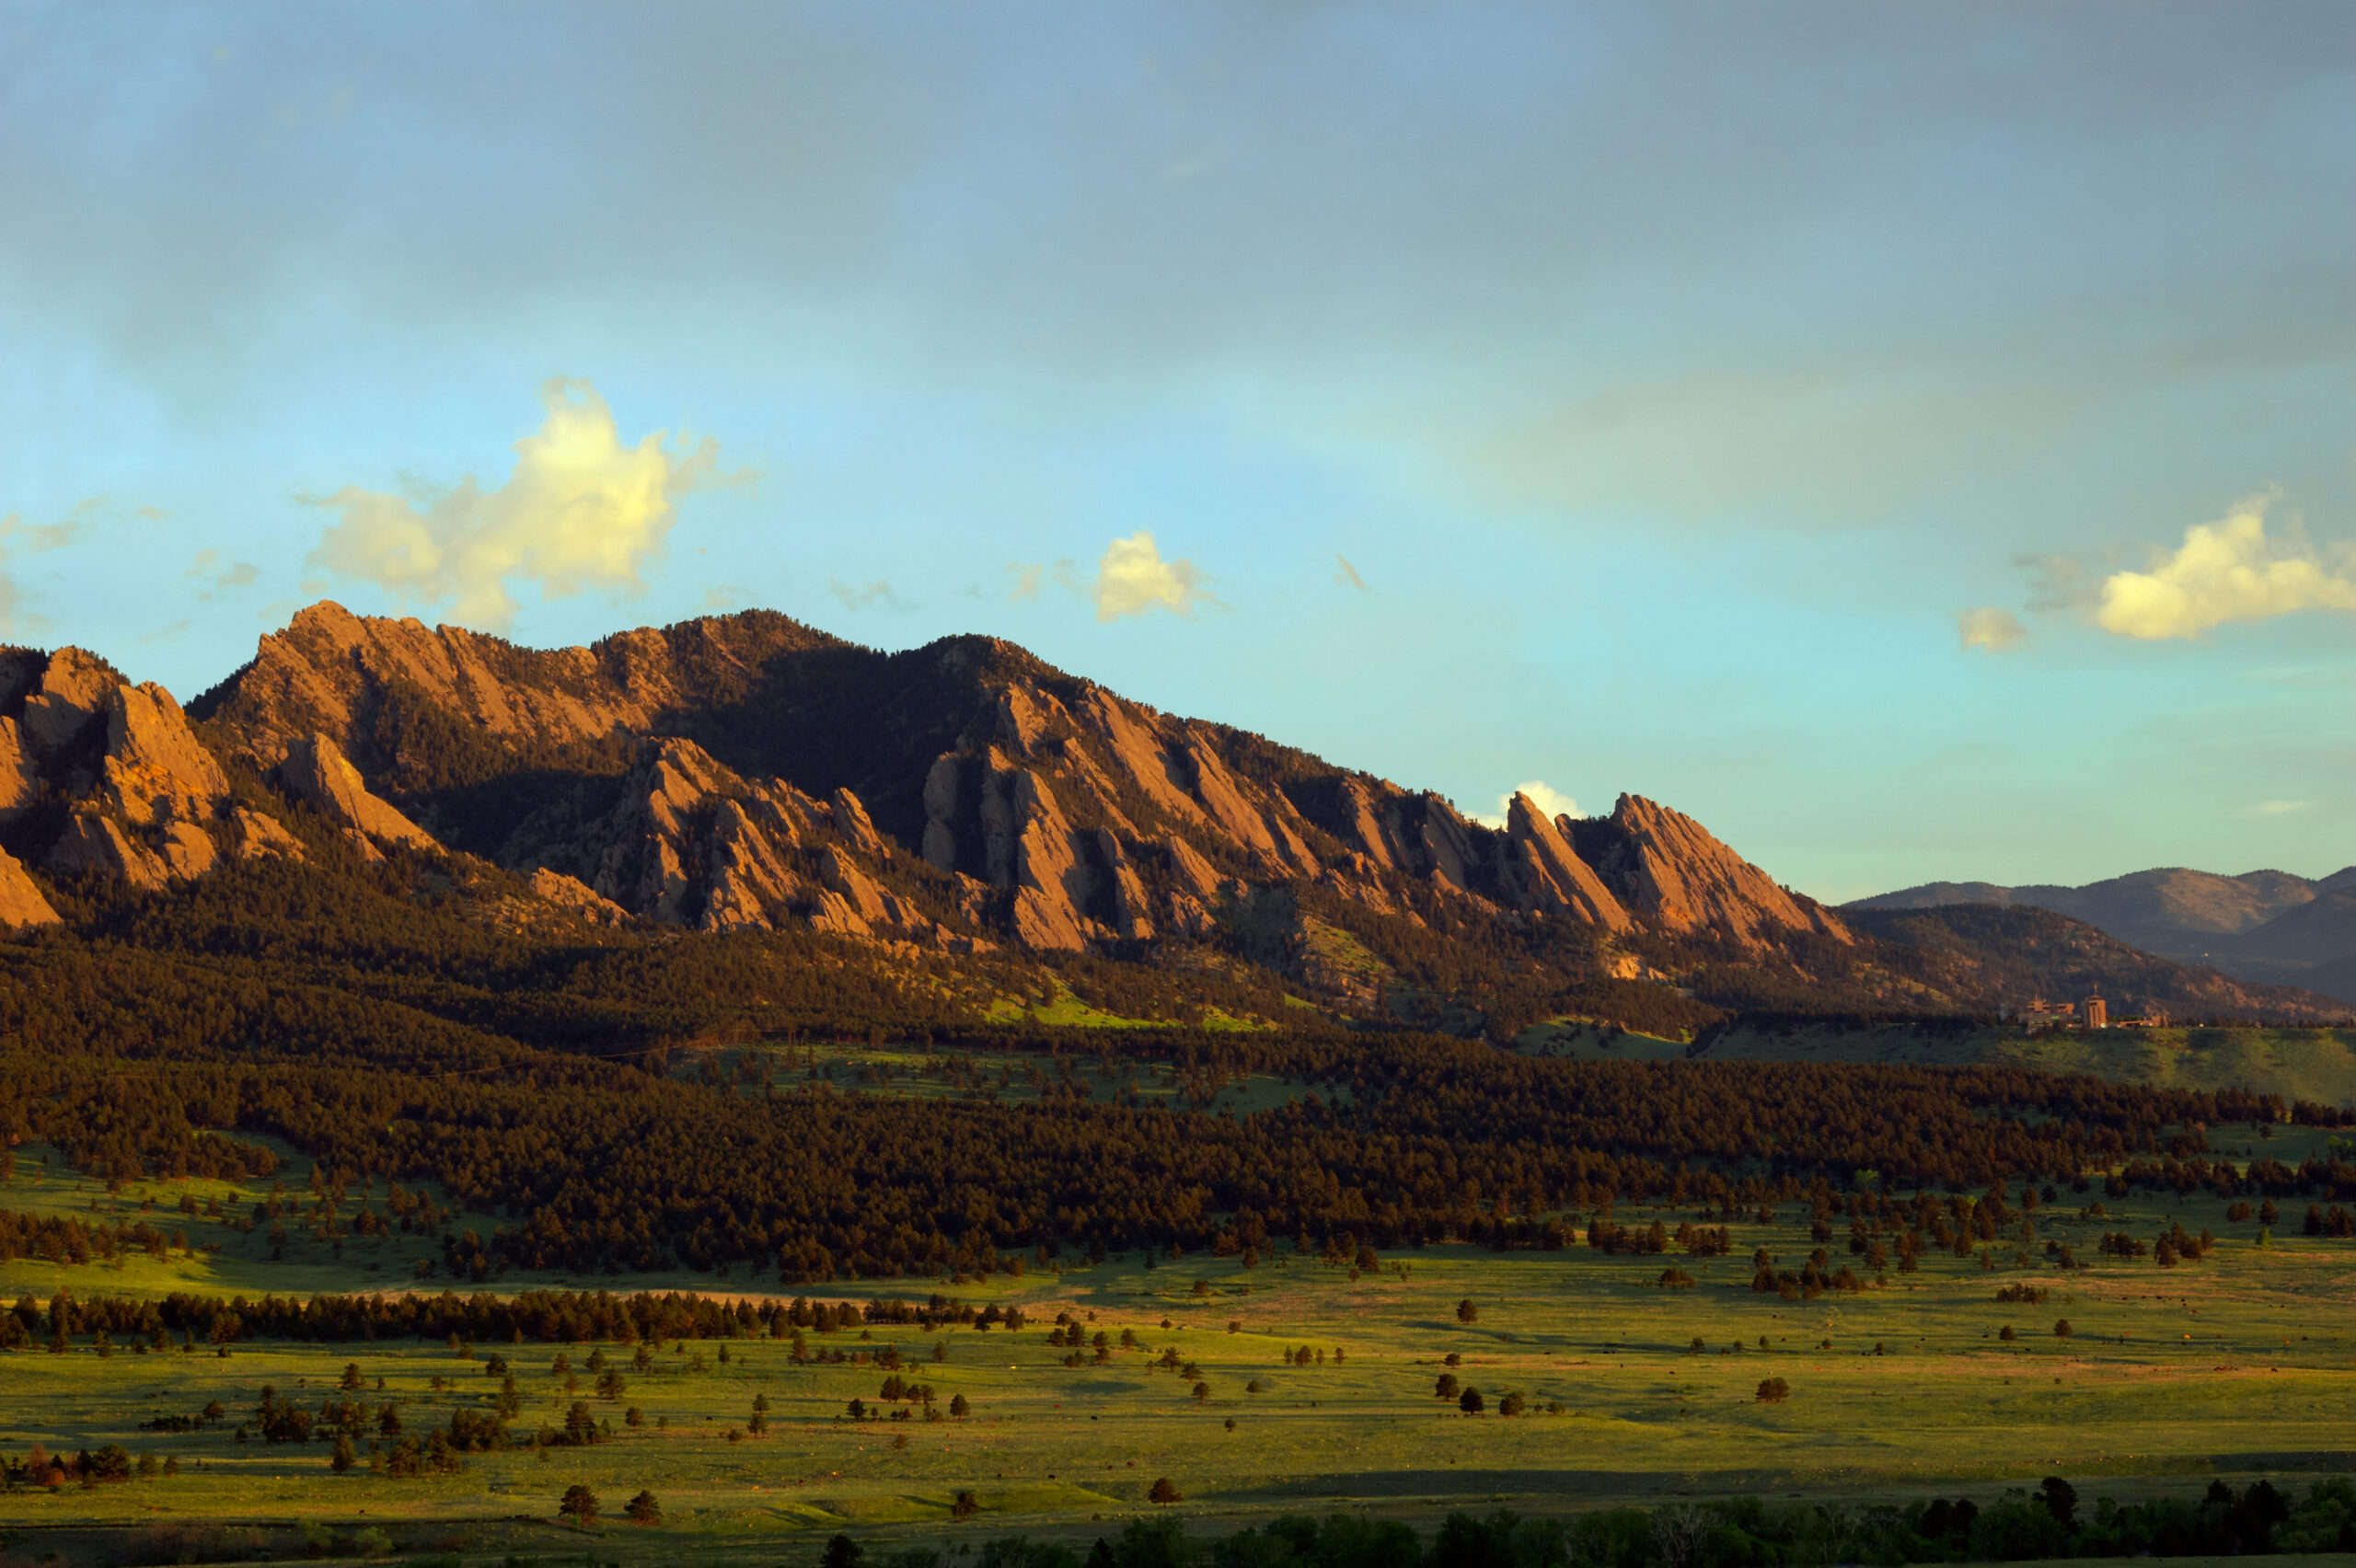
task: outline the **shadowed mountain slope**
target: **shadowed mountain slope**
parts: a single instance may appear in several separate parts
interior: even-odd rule
[[[2077,887],[2041,885],[2009,887],[1982,882],[1935,882],[1854,902],[1843,907],[1853,911],[1929,908],[1944,905],[2027,905],[2055,911],[2085,922],[2142,951],[2183,962],[2206,963],[2246,981],[2306,987],[2350,1001],[2356,997],[2356,866],[2313,882],[2270,869],[2230,877],[2180,868],[2154,870]]]
[[[851,943],[852,964],[901,986],[945,963],[933,995],[1049,994],[1084,973],[1099,998],[1130,996],[1161,1018],[1239,1006],[1267,1023],[1302,1016],[1507,1036],[1546,1016],[1593,1016],[1669,1030],[1695,1028],[1730,1009],[1915,1013],[1996,1009],[2065,982],[2002,945],[2023,933],[1978,932],[1962,951],[1912,925],[1874,937],[1774,880],[1680,812],[1627,793],[1607,818],[1551,817],[1518,794],[1498,828],[1467,819],[1441,796],[1338,767],[1242,729],[1157,711],[993,639],[963,636],[886,654],[759,610],[619,633],[583,648],[536,651],[456,628],[356,616],[325,602],[307,608],[189,710],[77,650],[0,651],[0,918],[18,927],[68,923],[130,894],[173,903],[233,865],[378,866],[460,917],[548,932],[605,930],[626,941],[810,934]],[[2304,1016],[2327,1005],[2298,994],[2144,975],[2144,958],[2114,946],[2072,972],[2187,1009]]]

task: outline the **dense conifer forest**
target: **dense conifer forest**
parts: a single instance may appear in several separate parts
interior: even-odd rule
[[[632,1271],[691,1266],[792,1284],[967,1272],[1108,1249],[1390,1251],[1455,1239],[1502,1248],[1564,1246],[1615,1203],[1669,1199],[1706,1212],[1854,1193],[1865,1170],[1886,1191],[1981,1191],[2107,1170],[2204,1187],[2233,1178],[2204,1164],[2208,1126],[2336,1113],[2238,1091],[2153,1090],[2018,1069],[1543,1061],[1454,1036],[1357,1029],[1231,978],[1230,1002],[1297,1019],[1288,1028],[1084,1028],[983,1020],[967,999],[976,988],[1036,989],[1042,972],[1011,959],[923,957],[883,966],[868,946],[803,931],[723,937],[583,931],[551,941],[469,918],[497,890],[439,888],[399,863],[340,870],[263,862],[163,898],[92,898],[73,926],[0,946],[0,1131],[11,1145],[43,1139],[95,1177],[271,1172],[270,1136],[315,1156],[329,1177],[299,1207],[320,1236],[394,1225],[440,1235],[448,1275],[481,1283],[513,1268]],[[1051,1091],[1022,1103],[908,1099],[781,1072],[682,1072],[720,1052],[791,1067],[803,1042],[891,1038],[948,1061],[976,1050],[1023,1055],[1050,1091],[1121,1063],[1164,1062],[1183,1090],[1170,1105]],[[1059,975],[1074,994],[1150,1017],[1152,970],[1077,958]],[[2299,1170],[2253,1167],[2252,1191],[2356,1196],[2356,1172],[2337,1162]],[[1221,1086],[1251,1075],[1285,1081],[1285,1102],[1246,1116],[1210,1109]],[[388,1187],[436,1182],[458,1213],[397,1212]]]

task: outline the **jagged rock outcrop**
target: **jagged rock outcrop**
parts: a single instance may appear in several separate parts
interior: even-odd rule
[[[63,875],[92,875],[152,891],[165,887],[170,871],[163,858],[128,832],[119,822],[106,816],[77,814],[72,817],[48,857],[49,869]]]
[[[961,939],[972,951],[973,940],[943,929],[907,892],[889,884],[898,876],[890,845],[874,828],[855,793],[839,788],[824,802],[780,780],[744,778],[691,741],[671,738],[650,743],[618,788],[612,807],[561,849],[583,873],[583,891],[613,907],[656,921],[716,932],[783,928],[797,923],[843,936],[868,937],[886,930],[947,946]]]
[[[1615,891],[1625,906],[1666,930],[1678,933],[1709,932],[1753,952],[1766,945],[1776,929],[1818,932],[1847,944],[1854,939],[1831,912],[1788,893],[1687,816],[1636,795],[1623,794],[1607,822],[1574,824],[1573,831],[1604,882]]]
[[[426,850],[441,848],[434,838],[387,802],[375,796],[332,737],[316,732],[290,742],[280,766],[281,776],[293,790],[334,823],[378,843]]]
[[[654,920],[727,931],[800,920],[852,936],[929,928],[938,917],[997,928],[1029,948],[1073,951],[1100,942],[1205,935],[1260,888],[1310,886],[1418,925],[1436,898],[1470,918],[1588,926],[1600,944],[1643,929],[1721,940],[1756,951],[1789,930],[1846,936],[1838,920],[1786,893],[1686,819],[1631,798],[1608,824],[1559,822],[1516,798],[1499,828],[1469,820],[1438,795],[1411,791],[1213,723],[1169,716],[1057,671],[1000,640],[959,637],[895,655],[857,648],[762,611],[622,633],[586,648],[540,651],[455,628],[364,617],[321,603],[262,642],[253,663],[192,708],[265,768],[325,737],[342,748],[394,747],[367,764],[410,823],[508,866],[566,871],[621,909]],[[568,807],[469,841],[467,810],[398,752],[398,738],[415,730],[468,748],[473,776],[534,770],[583,779]],[[52,731],[71,733],[75,672],[59,671]],[[0,732],[0,813],[7,811],[6,736]]]
[[[533,895],[543,901],[581,915],[603,925],[618,924],[628,917],[626,910],[600,895],[575,878],[544,868],[535,868],[526,880]]]
[[[5,851],[0,849],[0,927],[11,930],[59,923],[62,918],[22,864]]]
[[[0,716],[0,823],[10,822],[22,815],[37,800],[43,783],[39,764],[28,747],[20,727],[16,720]]]
[[[136,686],[118,685],[107,698],[107,751],[101,764],[100,801],[134,825],[191,825],[212,820],[228,795],[228,783],[218,763],[196,739],[177,702],[161,687],[151,683]]]
[[[273,856],[300,861],[307,858],[302,843],[274,818],[245,806],[232,807],[223,824],[231,853],[241,860]]]
[[[1575,850],[1557,825],[1524,794],[1517,790],[1508,804],[1507,838],[1514,853],[1515,883],[1523,908],[1544,914],[1559,914],[1617,932],[1628,929],[1634,925],[1623,907]]]
[[[61,757],[83,745],[107,709],[109,697],[121,683],[114,671],[102,661],[79,649],[66,647],[51,656],[37,686],[26,702],[21,719],[25,739],[35,753],[45,760]]]

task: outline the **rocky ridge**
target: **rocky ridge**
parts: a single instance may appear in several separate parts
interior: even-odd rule
[[[1697,937],[1753,955],[1796,937],[1852,940],[1836,916],[1785,890],[1683,815],[1630,794],[1606,820],[1553,818],[1517,795],[1498,828],[1468,820],[1440,796],[1346,770],[1221,725],[1166,715],[986,638],[956,638],[894,655],[861,649],[763,611],[621,633],[589,647],[537,651],[455,628],[357,616],[323,602],[260,642],[254,660],[183,712],[166,691],[126,682],[91,654],[10,651],[0,672],[0,821],[22,818],[14,844],[50,875],[110,877],[158,889],[241,856],[304,854],[287,811],[314,812],[362,853],[474,854],[526,878],[534,897],[579,915],[717,931],[793,926],[964,952],[1002,943],[1068,952],[1202,936],[1256,889],[1314,889],[1414,926],[1442,917],[1577,932],[1603,973],[1628,973],[1617,949],[1650,931]],[[0,917],[54,918],[37,883],[15,861],[0,865]],[[260,779],[264,791],[232,790],[231,772]],[[58,830],[34,829],[43,801]]]

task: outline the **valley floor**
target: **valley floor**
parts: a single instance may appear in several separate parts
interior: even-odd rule
[[[840,1529],[880,1550],[906,1540],[978,1539],[1016,1529],[1085,1542],[1147,1511],[1153,1482],[1172,1480],[1192,1526],[1223,1532],[1280,1513],[1367,1511],[1429,1524],[1447,1511],[1509,1506],[1530,1515],[1746,1493],[1862,1503],[1998,1493],[2059,1472],[2091,1500],[2193,1493],[2211,1476],[2272,1477],[2289,1492],[2356,1463],[2356,1244],[2287,1234],[2263,1248],[2210,1196],[2116,1201],[2098,1217],[2071,1193],[2035,1216],[2037,1231],[2094,1260],[2098,1232],[2212,1228],[2221,1239],[2207,1260],[2162,1270],[2149,1257],[2071,1271],[1938,1254],[1865,1292],[1792,1301],[1750,1289],[1753,1248],[1793,1268],[1811,1249],[1803,1214],[1734,1218],[1732,1257],[1610,1256],[1586,1248],[1500,1255],[1449,1246],[1400,1253],[1361,1278],[1308,1258],[1115,1260],[983,1282],[861,1281],[814,1292],[836,1299],[945,1295],[1022,1307],[1022,1332],[881,1328],[808,1337],[846,1364],[796,1366],[774,1340],[662,1344],[644,1373],[608,1345],[628,1389],[604,1401],[580,1368],[592,1346],[390,1343],[239,1343],[231,1355],[74,1344],[0,1355],[0,1451],[18,1460],[34,1442],[68,1454],[110,1442],[178,1463],[177,1476],[0,1495],[0,1544],[7,1560],[122,1561],[131,1539],[232,1524],[295,1544],[303,1524],[375,1528],[398,1550],[799,1564]],[[328,1446],[237,1441],[264,1387],[315,1408],[356,1363],[371,1411],[390,1402],[411,1435],[490,1402],[483,1357],[503,1355],[525,1396],[518,1433],[561,1422],[576,1398],[613,1423],[608,1444],[470,1456],[462,1474],[431,1481],[329,1472]],[[19,1261],[0,1269],[6,1297],[229,1290],[378,1289],[353,1249],[341,1261],[248,1262],[207,1283],[141,1258],[118,1268]],[[849,1419],[852,1398],[876,1409],[882,1368],[853,1364],[892,1344],[963,1418]],[[1045,1342],[1058,1314],[1138,1345],[1073,1368]],[[606,1510],[594,1539],[554,1523],[558,1498],[574,1482],[591,1486]],[[1445,1372],[1484,1391],[1489,1412],[1469,1418],[1432,1390]],[[661,1527],[617,1523],[621,1504],[643,1488],[662,1502]],[[220,1425],[167,1435],[144,1425],[221,1402]],[[0,1206],[25,1207],[47,1170],[21,1161]],[[1619,1211],[1623,1224],[1699,1217],[1667,1207]],[[743,1435],[756,1394],[769,1401],[768,1435]],[[1996,1300],[2011,1286],[2050,1291],[2039,1303]],[[1768,1377],[1789,1383],[1784,1403],[1755,1398]],[[1669,1264],[1693,1276],[1690,1290],[1656,1284]],[[957,1493],[972,1492],[979,1515],[953,1520]],[[579,1387],[550,1370],[567,1350]],[[1517,1390],[1529,1413],[1494,1413]]]

